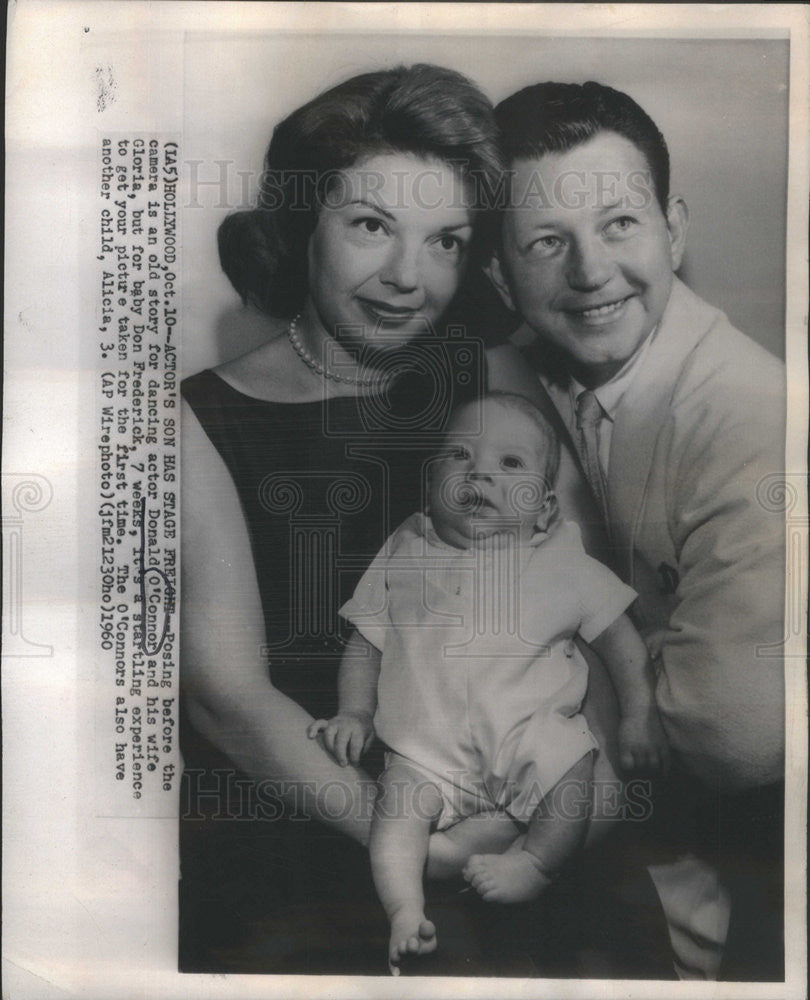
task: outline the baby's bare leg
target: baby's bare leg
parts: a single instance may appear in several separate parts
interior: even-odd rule
[[[399,975],[399,962],[407,955],[418,955],[434,951],[437,943],[434,924],[425,918],[423,880],[430,828],[441,812],[442,800],[438,787],[404,761],[396,761],[387,768],[380,780],[380,791],[376,800],[370,840],[370,852],[373,876],[378,895],[390,922],[389,964],[392,974]]]
[[[518,824],[503,810],[476,813],[445,830],[431,835],[428,848],[427,874],[430,879],[449,878],[461,874],[472,854],[484,851],[495,854],[503,852],[513,844],[520,831]]]
[[[556,787],[557,795],[547,795],[532,817],[525,841],[520,849],[511,849],[500,855],[473,855],[464,870],[464,876],[485,900],[500,903],[523,902],[536,898],[550,885],[552,879],[576,850],[583,845],[588,826],[592,793],[591,784],[593,772],[592,756],[590,752],[570,769]]]

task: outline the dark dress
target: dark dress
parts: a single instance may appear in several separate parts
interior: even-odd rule
[[[342,397],[322,402],[287,404],[264,402],[238,392],[209,370],[183,381],[182,393],[231,472],[249,530],[266,628],[269,671],[273,684],[317,718],[334,715],[337,705],[336,673],[349,628],[336,611],[350,597],[362,573],[393,528],[420,506],[428,456],[441,433],[453,403],[474,393],[480,381],[462,353],[462,378],[455,365],[406,376],[386,397]],[[386,974],[387,922],[373,890],[367,852],[346,837],[302,816],[294,800],[283,803],[272,781],[256,787],[182,718],[181,739],[185,764],[181,808],[180,970],[201,971]],[[437,372],[441,369],[450,380],[437,391]],[[380,766],[373,756],[363,766]]]

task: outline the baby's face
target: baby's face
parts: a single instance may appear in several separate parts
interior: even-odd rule
[[[538,528],[544,530],[552,513],[551,485],[546,480],[547,463],[544,438],[531,419],[519,411],[494,400],[486,400],[482,407],[483,432],[479,430],[475,406],[466,406],[453,416],[441,455],[432,471],[429,495],[429,512],[435,529],[442,540],[459,548],[468,548],[480,541],[502,532],[517,533],[520,541],[528,541]]]

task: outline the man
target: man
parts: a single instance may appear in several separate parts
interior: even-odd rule
[[[665,141],[654,123],[631,98],[606,86],[545,83],[527,88],[504,101],[496,110],[512,166],[510,200],[489,274],[507,306],[519,313],[536,338],[523,350],[540,377],[536,396],[571,445],[607,526],[614,569],[638,592],[636,619],[657,662],[659,712],[676,757],[675,775],[655,807],[669,843],[663,862],[649,868],[668,917],[677,970],[683,978],[782,979],[781,794],[784,771],[784,665],[772,652],[783,636],[784,522],[757,502],[757,484],[784,468],[785,379],[783,366],[675,278],[684,250],[688,216],[684,200],[669,193],[669,159]]]

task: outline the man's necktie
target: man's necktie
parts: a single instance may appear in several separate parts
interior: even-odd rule
[[[580,436],[580,442],[585,465],[585,471],[606,523],[609,524],[606,483],[599,458],[598,437],[598,429],[604,415],[601,407],[593,392],[586,390],[578,395],[576,401],[576,421]]]

